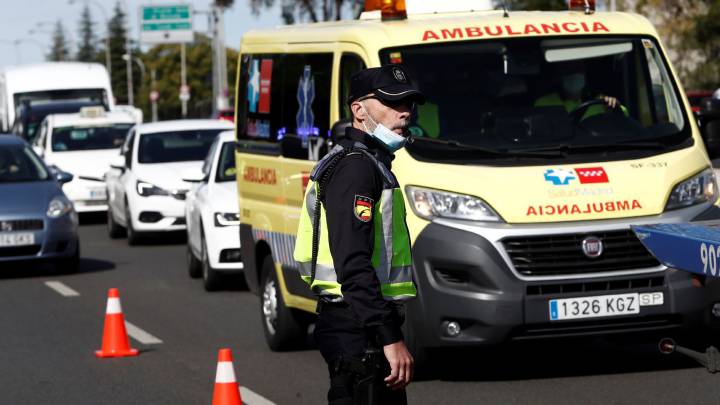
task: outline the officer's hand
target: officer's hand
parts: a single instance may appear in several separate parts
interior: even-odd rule
[[[598,98],[603,100],[609,108],[614,108],[618,107],[620,103],[619,102],[617,98],[611,96],[607,96],[601,95]]]
[[[412,356],[409,352],[403,341],[400,341],[383,347],[384,354],[389,363],[391,370],[391,374],[384,379],[388,387],[392,389],[403,389],[412,381],[414,360]]]

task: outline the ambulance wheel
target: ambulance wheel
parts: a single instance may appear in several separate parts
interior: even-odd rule
[[[198,278],[202,276],[202,265],[200,261],[195,256],[190,246],[189,237],[188,238],[188,243],[186,253],[186,260],[188,269],[188,273],[191,278]]]
[[[260,313],[263,320],[263,329],[269,348],[274,351],[283,351],[301,347],[306,341],[306,330],[300,316],[285,305],[280,289],[274,263],[271,256],[267,256],[264,260],[262,270],[260,296]]]

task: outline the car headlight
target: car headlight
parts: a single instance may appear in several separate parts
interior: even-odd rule
[[[48,217],[53,218],[58,218],[62,216],[67,214],[73,210],[73,205],[68,199],[64,197],[59,196],[52,199],[49,204],[46,212]]]
[[[220,227],[230,226],[234,226],[239,225],[239,213],[215,213],[214,218],[215,226]]]
[[[406,186],[406,193],[409,197],[412,210],[419,217],[429,220],[436,218],[460,219],[464,220],[500,222],[502,220],[489,205],[479,198],[473,196],[454,193],[411,186]]]
[[[146,182],[141,181],[137,181],[136,188],[139,195],[144,197],[151,196],[169,196],[170,192],[154,185]]]
[[[666,205],[665,209],[669,210],[686,207],[717,199],[717,185],[713,169],[707,169],[702,172],[676,185],[671,194]]]

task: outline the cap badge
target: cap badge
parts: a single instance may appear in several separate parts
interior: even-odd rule
[[[403,71],[399,68],[396,67],[392,69],[392,72],[396,80],[401,83],[407,83],[407,79]]]

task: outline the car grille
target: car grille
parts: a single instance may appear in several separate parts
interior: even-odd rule
[[[538,276],[582,274],[657,267],[661,264],[647,251],[631,230],[621,230],[617,231],[599,232],[577,234],[547,235],[542,236],[505,238],[502,242],[516,270],[520,273],[527,276]],[[582,251],[582,241],[590,235],[599,238],[603,243],[603,252],[598,258],[589,258]]]
[[[11,257],[32,256],[37,254],[41,250],[41,245],[29,245],[31,246],[11,247],[0,247],[0,257]]]
[[[33,230],[41,230],[44,228],[44,224],[43,220],[39,219],[26,219],[22,220],[0,220],[0,232],[24,231]]]

